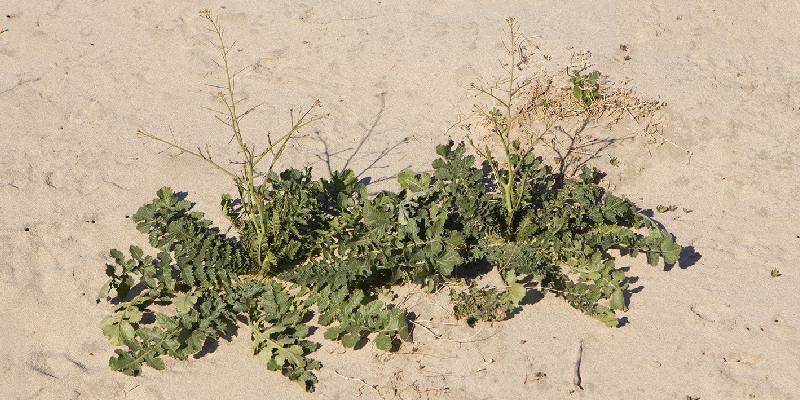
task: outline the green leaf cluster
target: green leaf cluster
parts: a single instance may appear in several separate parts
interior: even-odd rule
[[[472,159],[464,156],[464,143],[455,147],[452,141],[446,146],[439,146],[436,151],[443,157],[434,163],[435,176],[455,182],[462,182],[462,190],[452,190],[449,212],[457,227],[470,227],[463,230],[468,256],[472,261],[494,266],[506,282],[507,292],[520,291],[522,281],[538,283],[540,289],[565,298],[571,305],[611,326],[618,325],[614,310],[626,310],[624,296],[627,284],[624,272],[615,268],[609,249],[616,249],[635,257],[640,252],[646,253],[650,265],[656,265],[661,257],[667,265],[677,262],[681,249],[668,233],[658,228],[654,221],[637,210],[633,203],[608,193],[599,184],[599,171],[585,167],[579,178],[563,180],[538,161],[518,167],[528,178],[521,200],[509,216],[490,176],[483,176],[477,168],[464,166]],[[523,296],[515,296],[513,303],[503,302],[497,293],[475,292],[472,288],[469,296],[454,296],[456,314],[474,315],[476,319],[489,320],[497,319],[495,312],[519,303]],[[481,304],[474,313],[463,311],[475,308],[475,304]],[[495,310],[485,311],[490,304]],[[466,300],[479,294],[478,299]]]
[[[310,327],[305,323],[309,314],[308,305],[301,301],[296,295],[289,292],[278,282],[274,280],[262,281],[249,281],[249,290],[246,297],[248,318],[251,331],[252,351],[269,370],[277,370],[290,379],[296,381],[308,391],[312,391],[317,379],[310,371],[319,369],[322,365],[317,361],[307,356],[318,348],[318,344],[305,339],[310,335]]]
[[[324,290],[312,296],[312,300],[316,301],[320,311],[319,323],[327,327],[335,321],[339,321],[337,325],[330,327],[324,332],[324,337],[329,340],[340,340],[345,348],[352,348],[366,339],[369,334],[375,332],[374,342],[377,348],[386,351],[390,351],[399,347],[400,340],[407,341],[411,340],[405,312],[398,308],[387,309],[382,301],[375,299],[370,300],[362,291],[358,290],[351,292],[343,287],[335,292]]]
[[[464,318],[467,324],[472,328],[479,321],[496,321],[505,319],[508,313],[512,311],[515,305],[513,301],[506,296],[498,295],[498,288],[494,287],[488,288],[480,288],[474,283],[469,286],[468,290],[459,292],[452,288],[450,296],[453,303],[454,315],[458,320]]]
[[[182,360],[201,351],[207,340],[216,340],[227,332],[242,314],[249,315],[253,333],[254,352],[272,369],[281,369],[283,373],[310,389],[316,380],[308,370],[319,368],[319,364],[304,357],[316,348],[302,339],[309,334],[298,321],[308,313],[307,308],[276,281],[270,280],[242,279],[240,275],[254,272],[256,265],[239,242],[225,237],[199,212],[193,212],[190,201],[182,200],[170,189],[165,187],[158,191],[156,199],[140,208],[133,218],[139,230],[149,236],[151,246],[160,251],[156,257],[146,256],[140,247],[130,246],[130,259],[118,250],[110,250],[115,263],[105,266],[109,279],[100,290],[98,300],[119,301],[112,308],[113,314],[101,321],[101,328],[113,345],[127,347],[127,351],[119,348],[108,363],[112,369],[134,376],[141,374],[143,365],[164,370],[163,355]]]
[[[573,94],[576,100],[585,108],[590,107],[594,101],[600,97],[599,73],[598,71],[594,71],[588,74],[581,74],[580,71],[574,71],[568,81],[573,84]]]

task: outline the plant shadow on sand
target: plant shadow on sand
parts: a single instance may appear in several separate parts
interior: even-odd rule
[[[380,107],[371,124],[368,126],[360,125],[366,131],[355,146],[342,149],[334,149],[335,145],[330,143],[325,137],[318,133],[315,139],[321,143],[324,149],[322,153],[315,156],[325,165],[329,177],[333,175],[335,171],[341,171],[352,169],[357,165],[367,165],[360,168],[360,172],[356,172],[356,178],[359,184],[369,185],[395,179],[397,175],[387,175],[376,178],[365,175],[369,172],[389,168],[389,165],[379,165],[379,162],[409,142],[409,138],[405,137],[394,143],[389,142],[384,148],[376,152],[365,153],[362,151],[365,145],[377,135],[376,131],[380,124],[386,108],[386,92],[381,92],[375,96],[380,100]],[[412,167],[410,164],[398,169],[398,172]],[[340,167],[334,167],[340,160],[345,160]],[[353,152],[346,156],[349,151]]]

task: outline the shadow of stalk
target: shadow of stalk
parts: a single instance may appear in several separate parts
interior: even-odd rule
[[[600,158],[605,151],[619,142],[623,142],[635,136],[631,136],[619,139],[606,137],[604,138],[584,137],[583,134],[587,128],[590,118],[586,116],[578,127],[571,131],[560,125],[553,128],[554,132],[550,140],[544,143],[544,146],[551,150],[555,156],[557,170],[559,175],[568,178],[576,175],[593,160]]]
[[[380,101],[380,108],[369,127],[361,125],[366,131],[355,146],[335,151],[327,140],[317,133],[317,140],[321,142],[324,148],[323,153],[315,156],[325,164],[329,177],[336,171],[340,171],[352,169],[352,164],[358,164],[366,158],[369,160],[367,165],[360,171],[356,171],[356,177],[360,183],[367,184],[380,182],[393,179],[395,175],[384,176],[374,179],[366,174],[376,170],[388,168],[390,165],[378,165],[382,160],[395,151],[401,146],[409,142],[409,138],[406,137],[394,143],[389,143],[381,150],[377,152],[371,152],[365,153],[363,149],[366,143],[376,135],[376,130],[380,124],[386,108],[386,91],[375,95]],[[338,168],[334,167],[337,158],[344,159],[344,163]],[[348,153],[352,151],[346,158],[340,156]],[[401,169],[402,170],[412,167],[408,165]]]

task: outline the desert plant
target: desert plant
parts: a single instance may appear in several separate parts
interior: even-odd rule
[[[570,77],[569,82],[573,84],[573,95],[584,108],[590,107],[594,101],[600,97],[599,71],[595,71],[584,75],[579,72],[581,71],[574,71]]]
[[[508,18],[510,41],[505,44],[510,60],[504,67],[507,72],[507,89],[500,88],[495,85],[487,87],[472,85],[474,89],[495,100],[500,108],[492,107],[491,111],[476,105],[477,114],[485,119],[484,123],[502,150],[501,159],[497,159],[489,145],[477,145],[471,136],[466,137],[472,147],[489,165],[499,188],[505,210],[505,220],[507,227],[512,225],[525,193],[529,188],[527,186],[531,179],[532,170],[526,167],[535,162],[534,147],[549,131],[555,123],[555,119],[547,121],[543,131],[535,135],[529,135],[525,144],[518,138],[511,137],[515,127],[523,113],[515,108],[514,101],[520,91],[531,82],[527,80],[519,81],[516,75],[516,61],[518,54],[518,36],[515,30],[516,26],[513,18]],[[505,169],[501,168],[502,161],[504,163]]]
[[[231,73],[228,56],[231,48],[225,44],[222,29],[209,10],[204,10],[199,15],[208,20],[217,39],[226,80],[225,86],[214,86],[220,89],[217,96],[226,109],[214,117],[230,128],[242,158],[237,164],[241,166],[241,171],[237,173],[214,161],[208,148],[191,151],[179,145],[141,130],[137,133],[143,136],[166,144],[179,151],[201,159],[227,175],[233,180],[239,192],[240,200],[238,209],[233,209],[231,196],[223,196],[223,207],[230,219],[232,224],[247,240],[243,241],[248,252],[258,263],[261,273],[274,274],[280,261],[293,257],[301,232],[283,232],[278,224],[274,224],[274,219],[286,218],[288,213],[294,215],[303,209],[285,210],[287,206],[297,204],[288,198],[294,188],[287,188],[286,197],[281,204],[271,204],[269,200],[269,184],[277,182],[277,176],[273,169],[291,141],[300,137],[300,129],[325,117],[313,115],[313,111],[320,106],[319,100],[306,110],[296,113],[290,110],[291,129],[275,139],[270,132],[266,134],[267,144],[264,149],[259,150],[247,143],[242,134],[240,123],[243,118],[256,109],[258,105],[243,112],[237,111],[237,106],[240,102],[236,99],[235,86],[236,73]],[[268,168],[260,172],[258,166],[265,161],[269,162]],[[275,211],[282,208],[283,212]]]
[[[529,80],[516,81],[514,65],[519,45],[514,18],[508,18],[508,42],[506,46],[510,61],[506,64],[506,90],[495,85],[488,88],[472,86],[499,105],[487,113],[480,105],[476,108],[489,132],[488,137],[503,150],[499,161],[492,153],[490,144],[479,145],[470,133],[467,138],[471,146],[491,169],[487,185],[473,184],[484,191],[470,196],[485,199],[477,204],[488,210],[501,208],[492,220],[501,222],[498,229],[481,232],[474,240],[487,242],[474,248],[474,255],[483,255],[486,261],[495,266],[508,287],[507,296],[520,291],[522,278],[532,277],[541,284],[542,289],[552,291],[568,300],[575,307],[611,326],[618,324],[614,310],[626,310],[623,294],[627,286],[624,272],[616,269],[607,251],[614,247],[635,256],[641,251],[647,252],[649,263],[655,266],[660,256],[668,263],[676,263],[681,248],[647,216],[637,211],[632,202],[616,197],[599,187],[600,174],[596,169],[584,167],[578,177],[569,179],[556,175],[534,155],[534,146],[547,136],[556,123],[571,118],[583,119],[591,117],[583,111],[570,110],[545,98],[540,101],[530,101],[522,108],[514,105],[523,89],[533,82]],[[599,74],[595,72],[588,75],[573,74],[569,81],[574,85],[573,95],[586,110],[599,95]],[[541,131],[526,129],[524,115],[538,115]],[[642,227],[648,228],[647,237],[636,232]],[[460,156],[464,149],[444,153]],[[529,144],[522,147],[520,138]],[[495,91],[503,92],[503,96],[496,95]]]
[[[109,363],[112,369],[139,376],[144,365],[164,369],[163,355],[182,360],[201,351],[206,342],[223,336],[242,318],[250,328],[252,351],[270,370],[278,370],[311,392],[317,379],[312,372],[322,366],[309,356],[319,346],[308,339],[315,314],[327,340],[338,340],[348,349],[371,340],[378,349],[389,351],[412,339],[408,314],[383,295],[389,286],[412,282],[433,291],[444,282],[472,281],[468,289],[451,292],[455,315],[470,324],[505,319],[530,290],[549,291],[565,298],[571,305],[611,326],[619,324],[614,310],[625,310],[626,279],[607,251],[619,248],[634,256],[643,251],[651,264],[676,262],[681,248],[654,221],[638,212],[632,202],[611,195],[598,185],[599,171],[585,167],[579,178],[563,179],[533,155],[532,149],[511,138],[520,114],[512,104],[518,90],[511,68],[506,102],[484,90],[504,108],[485,113],[490,128],[503,145],[503,157],[497,161],[487,147],[472,146],[491,168],[477,168],[464,142],[437,146],[433,174],[404,171],[398,175],[399,192],[384,191],[371,198],[352,170],[333,172],[329,179],[312,180],[311,169],[273,171],[277,161],[302,128],[319,119],[308,111],[293,116],[291,131],[273,140],[268,134],[266,150],[258,151],[242,137],[239,121],[252,110],[236,112],[235,74],[229,73],[228,52],[219,23],[206,10],[200,14],[210,22],[219,41],[226,81],[220,98],[227,109],[227,118],[217,118],[231,128],[243,159],[239,173],[215,162],[208,149],[193,151],[140,130],[140,134],[201,159],[230,176],[240,196],[222,195],[221,207],[238,236],[223,236],[188,200],[166,187],[132,216],[138,230],[146,235],[157,256],[146,255],[141,248],[130,246],[130,259],[117,249],[110,250],[114,262],[105,266],[108,279],[97,298],[113,301],[112,314],[101,322],[102,331],[117,348]],[[473,281],[490,266],[503,278],[503,287],[479,288]],[[262,172],[256,168],[266,159],[270,165]],[[510,19],[512,44],[515,29]]]

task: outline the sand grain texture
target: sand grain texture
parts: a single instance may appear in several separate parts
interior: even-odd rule
[[[687,394],[705,399],[800,399],[800,213],[796,203],[800,195],[800,40],[797,35],[800,3],[787,0],[771,2],[671,1],[528,2],[444,1],[413,4],[401,1],[239,1],[222,8],[212,2],[21,1],[5,0],[0,8],[0,63],[0,144],[0,367],[0,393],[7,399],[284,399],[392,399],[684,399]],[[637,278],[625,326],[611,330],[548,295],[505,322],[476,327],[431,326],[453,338],[477,339],[466,343],[438,340],[417,328],[414,344],[388,355],[371,347],[352,352],[325,340],[315,357],[324,363],[316,393],[311,395],[250,357],[247,327],[207,356],[183,362],[168,360],[165,372],[148,369],[136,380],[108,370],[113,349],[98,327],[109,306],[95,303],[110,248],[146,243],[127,217],[165,185],[184,192],[214,221],[223,221],[217,207],[219,194],[234,190],[228,179],[194,159],[167,157],[163,146],[135,137],[139,128],[193,147],[208,143],[220,160],[234,157],[228,134],[204,107],[215,105],[208,85],[222,82],[207,24],[196,15],[202,7],[212,7],[230,39],[236,39],[235,65],[255,64],[238,81],[243,94],[265,105],[244,122],[245,135],[286,130],[288,109],[306,106],[318,98],[333,117],[298,145],[284,166],[311,165],[319,175],[347,166],[376,183],[371,189],[394,188],[393,176],[404,169],[429,170],[435,145],[447,140],[447,130],[475,101],[466,94],[469,82],[503,74],[498,65],[505,16],[513,15],[538,47],[529,68],[561,68],[578,52],[591,51],[590,62],[608,78],[628,82],[638,93],[667,103],[665,137],[692,152],[691,160],[674,145],[653,146],[643,136],[608,150],[622,162],[615,168],[598,159],[615,190],[647,210],[666,203],[693,210],[656,215],[686,249],[679,264],[667,271],[644,265],[644,259],[623,260]],[[421,321],[448,322],[446,296],[412,295],[408,299]],[[579,341],[584,340],[581,370],[583,390],[570,394]]]

